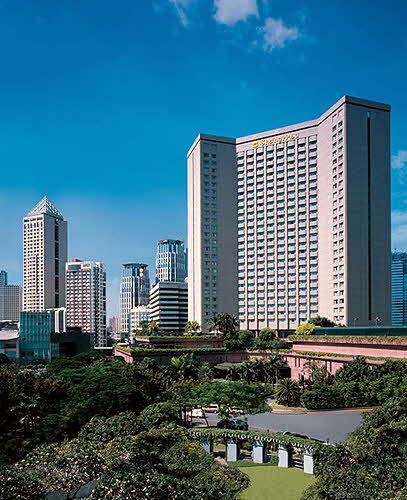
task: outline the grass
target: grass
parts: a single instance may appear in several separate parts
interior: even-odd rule
[[[240,500],[299,500],[305,489],[316,481],[313,475],[304,474],[301,470],[293,469],[284,469],[276,467],[243,467],[239,469],[248,475],[251,481],[251,486],[240,495]]]
[[[291,407],[282,405],[275,402],[274,402],[272,403],[271,404],[271,408],[274,410],[297,410],[306,411],[308,410],[304,407]]]

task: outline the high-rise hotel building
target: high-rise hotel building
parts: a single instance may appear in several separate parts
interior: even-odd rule
[[[264,327],[290,329],[318,314],[344,324],[371,325],[378,316],[383,324],[390,324],[391,313],[390,246],[390,106],[380,103],[344,96],[318,119],[236,139],[199,135],[188,154],[188,210],[189,282],[189,319],[204,323],[217,311],[238,313],[242,328],[257,330]]]
[[[105,347],[107,343],[106,310],[106,271],[105,266],[102,262],[84,261],[75,259],[66,264],[66,323],[68,327],[80,327],[83,332],[93,335],[92,344],[99,347]]]
[[[23,226],[24,253],[23,258],[24,262],[23,275],[23,311],[41,311],[48,309],[63,307],[65,303],[65,265],[67,258],[67,223],[55,205],[45,196],[29,213],[24,219]]]

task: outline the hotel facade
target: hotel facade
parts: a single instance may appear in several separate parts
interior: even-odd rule
[[[205,327],[209,319],[217,312],[229,312],[238,315],[242,329],[258,330],[262,328],[293,329],[318,313],[344,325],[371,325],[378,321],[389,326],[391,319],[390,185],[390,105],[344,96],[318,119],[235,139],[205,135],[198,136],[188,153],[188,214],[189,320],[195,320]]]

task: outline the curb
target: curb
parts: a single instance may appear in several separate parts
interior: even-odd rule
[[[289,415],[311,414],[316,413],[325,413],[348,412],[360,412],[373,411],[378,407],[362,407],[360,408],[347,408],[327,409],[309,410],[305,409],[303,410],[274,410],[271,412],[272,414]]]

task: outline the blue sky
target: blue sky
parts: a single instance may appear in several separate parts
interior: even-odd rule
[[[407,251],[407,202],[406,195],[407,143],[405,119],[407,115],[406,84],[407,76],[405,23],[407,6],[402,0],[385,5],[377,0],[350,2],[309,0],[294,2],[275,0],[0,0],[0,229],[0,268],[8,269],[10,282],[22,282],[21,219],[46,193],[69,222],[69,257],[105,261],[109,280],[109,314],[117,312],[118,286],[122,261],[143,261],[154,269],[155,241],[167,237],[186,238],[186,152],[199,131],[235,137],[315,118],[345,93],[392,104],[392,171],[393,247]]]

